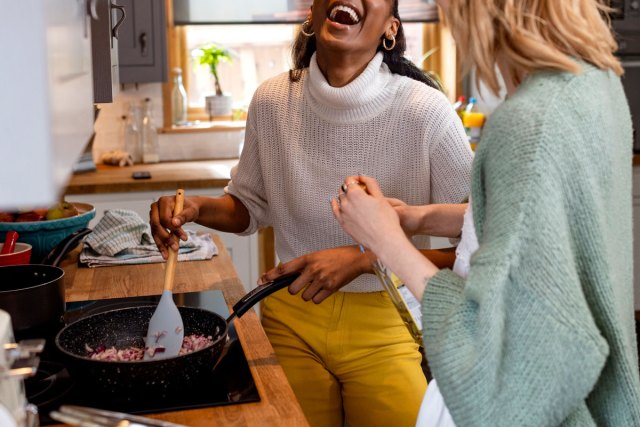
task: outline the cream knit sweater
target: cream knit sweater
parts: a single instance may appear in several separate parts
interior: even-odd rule
[[[232,171],[231,180],[226,191],[241,200],[250,212],[251,222],[243,235],[256,232],[260,227],[274,226],[277,256],[284,262],[305,254],[324,249],[355,244],[333,217],[330,206],[330,198],[335,197],[344,178],[349,175],[363,174],[377,178],[386,196],[399,198],[410,204],[457,203],[468,197],[472,154],[460,121],[444,95],[422,83],[390,72],[379,52],[359,77],[346,86],[338,88],[330,86],[319,69],[314,56],[299,82],[291,82],[286,72],[262,84],[255,93],[249,109],[244,147],[239,163]],[[346,292],[367,292],[383,290],[375,275],[364,275],[342,288]],[[421,247],[428,247],[428,238],[414,242]]]

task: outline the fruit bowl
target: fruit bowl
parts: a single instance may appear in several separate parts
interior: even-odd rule
[[[31,263],[38,263],[60,242],[67,236],[80,229],[87,227],[90,221],[94,218],[96,213],[95,208],[91,205],[86,203],[70,202],[75,206],[78,211],[78,215],[71,217],[52,220],[48,220],[27,222],[0,222],[0,241],[4,241],[6,233],[11,230],[15,230],[19,235],[19,242],[31,244],[32,248]]]

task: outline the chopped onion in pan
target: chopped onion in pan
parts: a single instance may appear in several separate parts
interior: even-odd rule
[[[85,344],[85,349],[88,355],[91,359],[107,361],[137,361],[143,359],[145,349],[140,347],[130,347],[123,349],[117,349],[114,347],[106,348],[103,344],[94,349]],[[208,336],[193,334],[184,337],[181,349],[178,355],[183,355],[189,353],[205,348],[213,343],[212,337]],[[162,346],[151,346],[146,349],[151,357],[156,353],[164,352],[165,348]],[[158,336],[156,342],[161,337]]]

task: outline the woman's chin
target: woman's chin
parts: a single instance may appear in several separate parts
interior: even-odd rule
[[[344,50],[346,51],[353,50],[356,45],[352,31],[333,31],[326,27],[320,34],[316,34],[317,47],[320,49],[324,47],[334,50]]]

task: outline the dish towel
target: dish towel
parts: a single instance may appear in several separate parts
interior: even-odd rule
[[[79,258],[79,262],[90,267],[129,264],[160,263],[164,261],[152,237],[150,225],[145,221],[134,211],[121,209],[106,210],[103,217],[94,228],[93,232],[84,240],[84,246]],[[187,231],[188,241],[180,241],[178,261],[197,260],[204,260],[209,259],[218,254],[218,249],[209,234],[199,235],[192,231]]]

